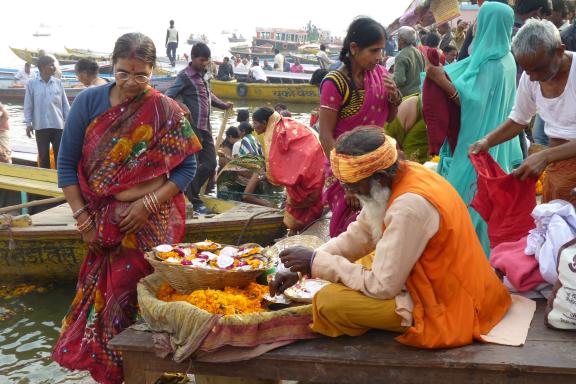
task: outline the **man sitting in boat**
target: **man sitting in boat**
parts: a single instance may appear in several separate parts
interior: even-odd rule
[[[294,63],[291,67],[290,70],[290,72],[295,73],[303,73],[304,71],[304,69],[298,58],[297,58],[295,60],[294,58]]]
[[[259,60],[257,57],[253,59],[252,67],[248,70],[248,80],[249,82],[258,83],[266,83],[267,81],[267,77],[262,68],[259,64]]]
[[[24,87],[29,81],[34,79],[36,78],[36,74],[35,73],[31,71],[31,64],[27,62],[24,66],[24,70],[19,70],[14,77],[13,86],[16,87]]]
[[[75,65],[75,72],[77,77],[81,84],[80,87],[91,87],[103,85],[108,84],[109,81],[103,78],[99,77],[99,66],[97,62],[91,59],[87,58],[80,58]]]
[[[360,335],[372,328],[403,333],[396,340],[404,344],[424,348],[454,347],[469,344],[487,334],[506,314],[511,304],[511,297],[490,266],[477,237],[466,206],[454,188],[441,176],[416,163],[399,160],[395,142],[382,131],[373,127],[359,127],[339,137],[331,154],[331,164],[334,175],[346,189],[358,197],[364,207],[357,219],[346,231],[314,251],[304,247],[293,247],[280,253],[281,261],[294,272],[278,273],[270,286],[271,295],[281,293],[298,281],[297,272],[333,282],[314,295],[312,330],[328,336]]]
[[[223,63],[218,66],[218,68],[217,79],[223,81],[229,81],[234,79],[234,72],[231,62],[230,64],[230,60],[227,56],[223,58]]]
[[[253,126],[259,136],[263,151],[266,164],[266,175],[271,184],[285,186],[288,195],[285,206],[284,223],[291,232],[296,232],[304,228],[322,215],[323,207],[321,196],[324,180],[323,164],[325,157],[318,138],[310,128],[290,118],[286,118],[269,108],[263,107],[253,113]]]

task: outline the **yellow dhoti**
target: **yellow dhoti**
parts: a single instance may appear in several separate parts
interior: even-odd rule
[[[358,291],[349,288],[341,284],[330,284],[322,289],[313,298],[313,322],[310,328],[315,332],[332,337],[344,335],[359,336],[371,329],[377,329],[403,333],[407,329],[401,325],[401,319],[396,312],[396,299],[382,300],[369,297]],[[374,252],[356,262],[367,268],[371,268]]]

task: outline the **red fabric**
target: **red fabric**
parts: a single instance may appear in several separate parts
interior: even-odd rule
[[[72,370],[88,370],[94,379],[101,383],[117,384],[123,381],[121,354],[108,348],[107,343],[117,334],[133,323],[137,314],[136,283],[153,270],[144,258],[143,252],[157,244],[179,242],[183,239],[185,214],[184,199],[182,193],[162,204],[159,213],[150,215],[147,224],[135,234],[126,235],[119,230],[120,215],[130,203],[115,200],[114,195],[138,184],[166,174],[190,155],[198,151],[201,147],[189,124],[184,118],[181,110],[175,102],[154,90],[150,90],[137,97],[110,109],[93,121],[86,130],[81,160],[78,169],[81,192],[97,224],[97,234],[99,249],[89,251],[81,267],[77,285],[77,292],[70,309],[63,321],[61,334],[55,346],[52,358],[62,366]]]
[[[545,282],[539,270],[539,263],[533,255],[527,255],[524,253],[527,243],[527,234],[518,241],[501,243],[492,249],[490,258],[490,262],[493,267],[504,274],[517,291],[522,292],[528,291]]]
[[[443,52],[436,48],[432,48],[421,44],[417,47],[427,60],[429,61],[428,53],[433,50],[439,57],[439,63],[443,65],[447,64],[446,63],[446,60],[445,55]],[[437,65],[439,64],[434,64]]]
[[[285,186],[288,196],[285,207],[286,211],[284,221],[289,229],[301,229],[320,217],[323,211],[322,190],[324,183],[324,174],[323,165],[325,157],[323,150],[317,137],[307,126],[289,118],[281,118],[275,126],[267,160],[267,174],[269,179],[273,184]]]
[[[535,226],[531,213],[536,205],[536,195],[535,191],[536,179],[527,179],[523,181],[511,174],[506,174],[489,153],[485,152],[469,156],[477,174],[477,191],[471,205],[482,217],[488,223],[488,233],[492,250],[501,243],[517,241],[528,234]]]
[[[427,127],[429,154],[434,155],[439,154],[440,150],[446,139],[453,154],[457,143],[460,126],[460,107],[450,99],[448,95],[432,80],[425,78],[423,86],[422,97],[422,101],[423,105],[422,109],[423,117]],[[430,48],[427,52],[427,58],[430,63],[435,66],[439,65],[440,58],[437,50]],[[449,79],[448,75],[445,76]]]

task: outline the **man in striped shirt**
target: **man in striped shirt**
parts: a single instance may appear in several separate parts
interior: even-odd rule
[[[215,170],[217,165],[216,152],[209,118],[212,106],[222,109],[234,108],[232,103],[222,101],[211,92],[208,84],[204,77],[210,60],[211,54],[209,47],[203,43],[197,43],[191,49],[191,61],[187,67],[178,74],[175,83],[166,91],[166,95],[174,99],[181,97],[182,101],[190,111],[190,123],[196,135],[200,140],[203,148],[197,155],[198,167],[195,177],[186,191],[186,195],[193,205],[196,212],[201,213],[210,213],[199,197],[201,187]]]

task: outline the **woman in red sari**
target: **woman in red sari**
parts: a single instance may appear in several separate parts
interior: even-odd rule
[[[106,345],[114,336],[133,323],[137,312],[136,283],[153,270],[143,257],[143,252],[158,244],[182,241],[184,233],[185,207],[182,192],[193,178],[196,167],[194,153],[200,149],[200,145],[181,109],[175,102],[156,91],[148,85],[157,55],[152,40],[138,32],[121,36],[116,43],[112,57],[116,81],[110,84],[87,89],[76,98],[65,126],[58,163],[59,183],[77,221],[77,228],[89,250],[80,270],[76,295],[62,325],[61,334],[53,352],[53,359],[64,367],[73,370],[88,370],[97,382],[114,384],[123,382],[121,355]]]
[[[387,70],[379,64],[387,38],[384,26],[370,18],[362,17],[354,20],[349,27],[340,56],[341,66],[336,70],[330,71],[323,80],[320,87],[320,110],[319,115],[320,127],[319,134],[323,148],[328,160],[330,152],[334,147],[334,143],[339,136],[359,126],[367,125],[381,127],[395,118],[398,105],[402,102],[401,95]],[[330,207],[332,214],[330,225],[330,237],[335,237],[346,230],[349,224],[355,220],[360,210],[360,204],[357,198],[343,189],[332,173],[329,160],[324,163],[326,175],[326,182],[323,199]]]
[[[269,108],[261,108],[253,113],[253,126],[259,136],[259,140],[262,145],[266,162],[266,172],[268,180],[273,184],[284,186],[288,195],[285,208],[284,223],[291,232],[296,232],[303,229],[322,215],[323,205],[321,196],[324,180],[323,163],[325,159],[323,151],[317,136],[309,127],[290,118],[286,118]]]

